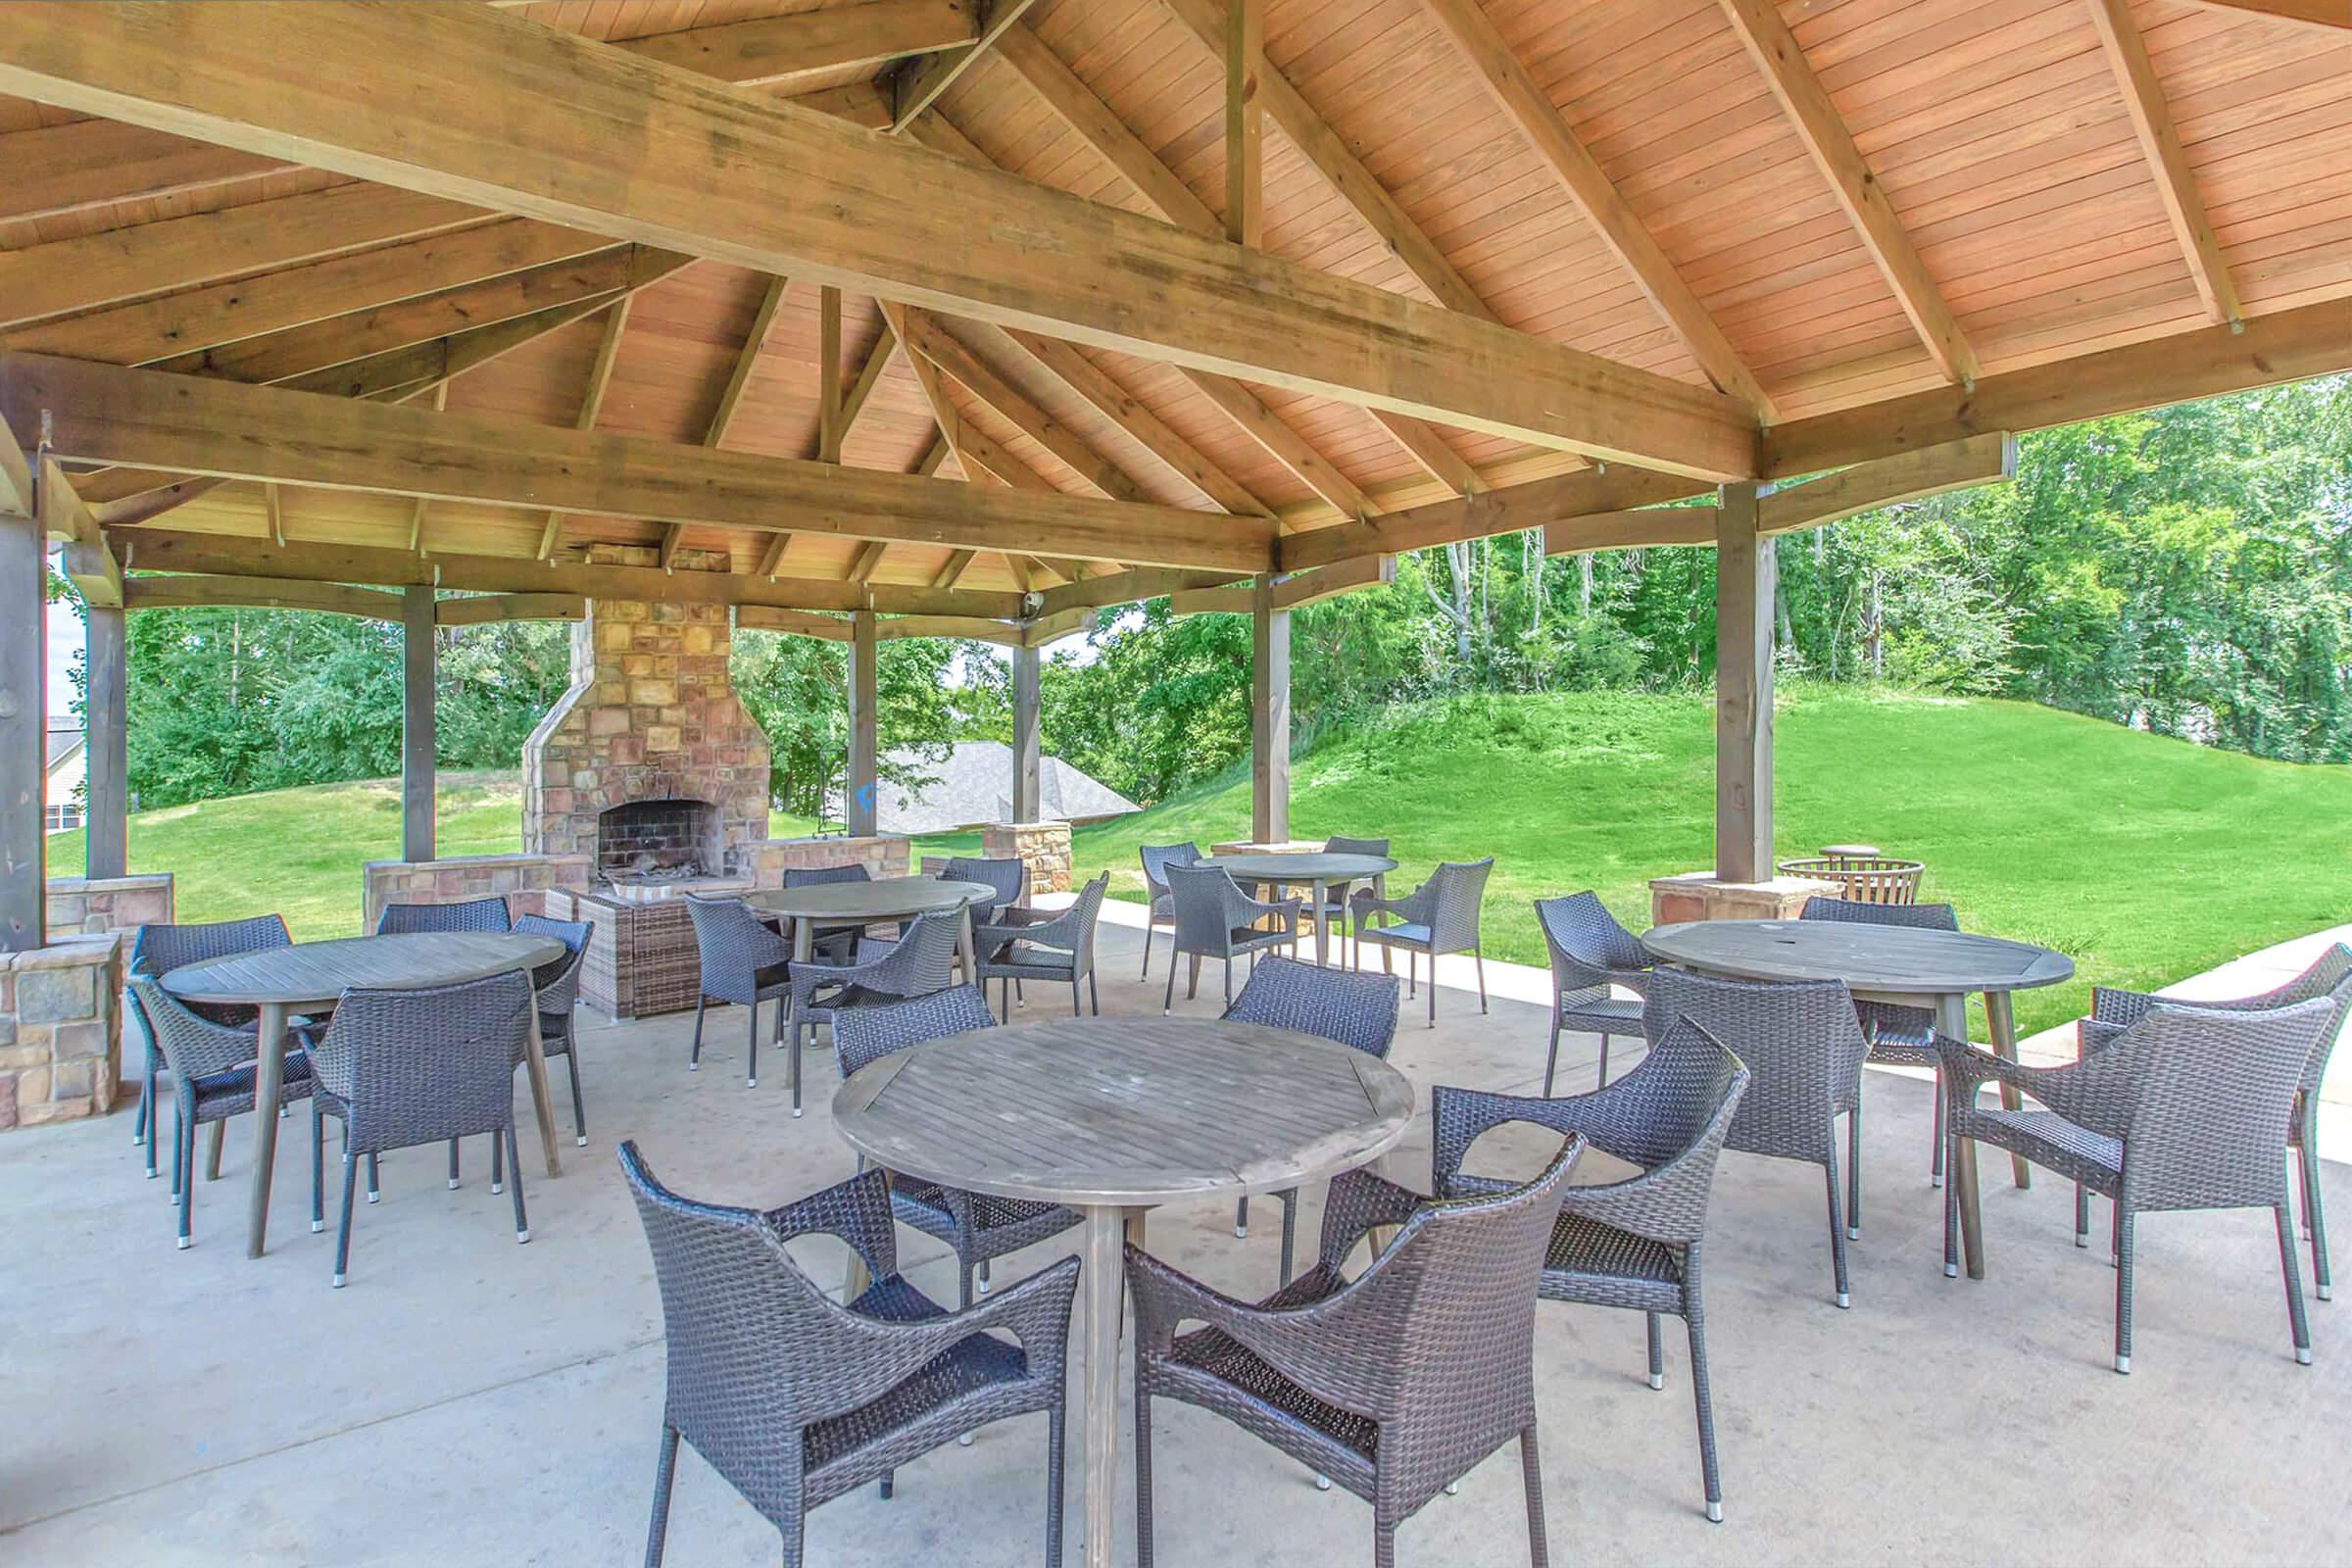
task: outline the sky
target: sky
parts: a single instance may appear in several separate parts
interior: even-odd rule
[[[69,714],[74,694],[70,673],[84,642],[81,623],[73,607],[67,604],[52,604],[47,611],[47,648],[48,658],[46,703],[50,715]]]

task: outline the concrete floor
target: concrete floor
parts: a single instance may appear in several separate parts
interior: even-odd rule
[[[700,1074],[685,1071],[687,1017],[612,1028],[582,1014],[593,1140],[550,1182],[525,1145],[533,1242],[518,1248],[477,1145],[462,1191],[446,1191],[438,1150],[386,1158],[381,1204],[358,1208],[350,1288],[328,1290],[331,1237],[309,1234],[301,1120],[278,1173],[270,1255],[248,1262],[240,1241],[246,1140],[238,1125],[220,1182],[200,1187],[194,1249],[174,1251],[166,1181],[141,1180],[125,1116],[0,1139],[0,1199],[11,1253],[0,1300],[0,1564],[511,1564],[633,1562],[642,1552],[663,1372],[659,1308],[648,1256],[611,1150],[628,1135],[679,1191],[719,1200],[775,1203],[850,1174],[854,1160],[828,1128],[831,1060],[812,1056],[809,1114],[791,1121],[781,1061],[744,1087],[741,1012],[715,1015]],[[1940,1272],[1940,1201],[1925,1181],[1929,1090],[1915,1079],[1872,1073],[1867,1092],[1864,1237],[1853,1249],[1853,1309],[1834,1308],[1821,1182],[1811,1168],[1728,1155],[1718,1181],[1707,1286],[1728,1523],[1704,1521],[1682,1341],[1669,1325],[1666,1392],[1645,1388],[1642,1325],[1633,1315],[1545,1304],[1539,1319],[1539,1392],[1555,1562],[2268,1562],[2341,1559],[2352,1529],[2344,1467],[2352,1305],[2312,1303],[2317,1364],[2292,1362],[2272,1228],[2261,1213],[2165,1215],[2143,1224],[2134,1374],[2109,1371],[2113,1277],[2102,1250],[2072,1248],[2070,1192],[2046,1176],[2021,1194],[1986,1160],[1987,1280],[1948,1282]],[[1369,1510],[1214,1418],[1163,1405],[1155,1428],[1162,1564],[1305,1565],[1367,1559]],[[819,1509],[808,1533],[811,1562],[830,1564],[1016,1565],[1040,1559],[1044,1434],[1030,1417],[902,1469],[895,1501],[862,1493]],[[1540,1083],[1544,1026],[1537,976],[1492,964],[1493,1014],[1447,981],[1434,1032],[1410,1003],[1393,1059],[1423,1092],[1438,1082],[1531,1092]],[[1399,1560],[1460,1568],[1526,1561],[1517,1459],[1506,1449],[1403,1529]],[[1255,1296],[1275,1283],[1276,1215],[1241,1242],[1223,1204],[1154,1214],[1152,1249],[1225,1290]],[[775,1533],[691,1455],[682,1461],[669,1540],[673,1564],[773,1563]],[[1160,971],[1139,986],[1133,925],[1105,925],[1104,1009],[1156,1008]],[[935,1243],[901,1230],[901,1259],[923,1288],[952,1300],[955,1277]],[[1592,1083],[1593,1041],[1563,1047],[1562,1088]],[[1389,1168],[1426,1186],[1426,1123]],[[1051,1245],[998,1265],[1007,1279],[1064,1250]],[[2352,1185],[2328,1168],[2330,1200],[2352,1225]],[[838,1252],[811,1251],[820,1280],[838,1279]]]

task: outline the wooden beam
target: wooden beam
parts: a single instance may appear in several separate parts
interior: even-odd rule
[[[869,836],[875,833],[878,802],[878,704],[876,616],[868,610],[852,613],[848,676],[848,741],[844,795],[845,830],[852,836]]]
[[[1094,630],[1099,623],[1099,614],[1093,608],[1075,608],[1033,617],[1022,624],[1020,636],[1023,648],[1038,649],[1070,635]]]
[[[1073,582],[1042,592],[1036,613],[1046,615],[1082,608],[1109,608],[1170,595],[1181,590],[1215,586],[1233,580],[1235,573],[1156,567],[1142,567]]]
[[[932,586],[943,589],[955,588],[975,561],[977,553],[969,550],[958,550],[952,553],[932,577]]]
[[[1563,518],[1649,505],[1692,494],[1689,480],[1612,466],[1605,470],[1588,469],[1378,515],[1364,522],[1341,524],[1283,536],[1278,542],[1278,568],[1298,570],[1360,557],[1399,553],[1469,539],[1544,526]]]
[[[1544,525],[1544,552],[1546,557],[1565,557],[1604,550],[1668,546],[1713,546],[1718,532],[1718,509],[1711,506],[1690,507],[1676,506],[1604,511],[1564,518]]]
[[[820,290],[819,391],[819,461],[836,464],[840,462],[844,390],[842,368],[842,298],[840,289],[829,284]]]
[[[2262,17],[2334,30],[2352,28],[2352,8],[2342,0],[2186,0],[2190,4],[2205,9]]]
[[[180,196],[230,182],[287,171],[291,166],[280,160],[257,157],[105,120],[87,120],[66,124],[35,127],[0,136],[0,167],[10,171],[10,179],[0,191],[0,222],[52,218],[129,200]]]
[[[1228,377],[1186,369],[1187,379],[1266,452],[1345,517],[1361,519],[1374,510],[1362,491],[1247,387]]]
[[[607,312],[604,331],[588,374],[573,427],[584,432],[595,429],[630,316],[631,298],[623,297]],[[562,512],[551,510],[545,517],[536,554],[538,560],[552,561],[561,533]],[[436,400],[436,410],[445,408],[445,402]]]
[[[1162,463],[1170,472],[1214,505],[1238,514],[1272,516],[1271,510],[1073,345],[1022,331],[1009,331],[1007,338]]]
[[[2241,324],[2244,312],[2197,186],[2194,175],[2129,0],[2085,0],[2169,220],[2207,313],[2218,321]],[[2337,8],[2352,16],[2352,0]]]
[[[1057,488],[1017,460],[1001,451],[983,433],[966,425],[943,385],[940,371],[927,356],[909,349],[908,364],[941,434],[939,448],[955,456],[968,482],[1022,488],[1039,493],[1059,493]],[[887,323],[904,346],[914,329],[907,309],[886,300],[879,302]],[[937,470],[937,460],[927,457],[926,473]]]
[[[532,620],[581,621],[587,617],[587,600],[582,595],[556,593],[516,593],[509,594],[483,594],[440,599],[435,606],[436,623],[445,626],[464,626]]]
[[[1273,576],[1261,573],[1252,580],[1250,714],[1251,724],[1252,837],[1258,843],[1286,843],[1290,834],[1290,713],[1291,649],[1289,613],[1275,606]]]
[[[1096,149],[1162,217],[1197,233],[1213,236],[1224,232],[1217,217],[1045,42],[1023,24],[1009,28],[998,39],[997,52],[1082,139]]]
[[[846,443],[865,409],[872,393],[898,345],[895,331],[886,320],[879,335],[855,377],[851,379],[842,400],[837,446]],[[823,436],[820,430],[818,445],[823,446]],[[833,461],[840,461],[837,449]]]
[[[617,46],[639,56],[744,86],[776,87],[846,67],[874,66],[970,41],[975,35],[972,11],[965,0],[867,0],[861,4],[835,5],[796,14],[648,35],[622,42]]]
[[[2352,369],[2352,299],[2335,299],[2248,318],[2242,333],[2220,325],[1984,377],[1972,393],[1946,387],[1775,426],[1765,439],[1763,470],[1769,477],[1794,476],[1991,432],[2020,432]]]
[[[986,51],[1006,29],[1017,24],[1034,0],[977,0],[980,26],[972,41],[952,46],[916,60],[907,61],[893,72],[890,79],[893,128],[901,130],[933,105]]]
[[[34,469],[31,459],[4,420],[0,420],[0,515],[28,517],[33,516],[36,505]]]
[[[266,482],[262,487],[270,533],[273,543],[282,549],[286,540],[280,490],[278,484]]]
[[[1759,530],[1767,535],[1819,526],[1873,510],[1937,494],[2014,479],[2018,461],[2018,439],[2007,432],[1991,432],[1939,446],[1917,450],[1854,466],[1807,483],[1775,488],[1759,504]]]
[[[1389,584],[1395,581],[1396,562],[1394,555],[1362,558],[1306,572],[1286,574],[1275,579],[1274,608],[1291,611],[1363,588]],[[1208,588],[1179,590],[1171,595],[1171,612],[1180,615],[1213,612],[1250,613],[1254,600],[1254,588],[1247,581]]]
[[[85,803],[84,875],[92,880],[120,878],[127,874],[127,705],[126,625],[123,608],[118,603],[111,606],[85,605],[84,712],[85,716]]]
[[[141,573],[123,580],[125,609],[242,608],[312,612],[394,622],[404,618],[403,598],[398,593],[335,583],[251,576],[191,574],[168,575]]]
[[[1265,63],[1263,47],[1264,0],[1226,0],[1222,56],[1224,75],[1225,237],[1231,242],[1255,248],[1263,244],[1263,118],[1260,101]]]
[[[46,539],[34,513],[36,503],[30,482],[9,486],[0,509],[0,954],[39,949],[46,941],[45,729],[48,707],[46,689]],[[22,466],[22,453],[9,467]]]
[[[913,476],[695,448],[655,440],[547,427],[30,356],[0,356],[0,415],[20,431],[38,429],[44,411],[52,417],[54,450],[63,458],[288,483],[629,517],[651,521],[991,549],[1015,544],[1076,558],[1243,569],[1266,562],[1273,532],[1270,522],[1175,509],[1009,490],[1000,493]]]
[[[183,6],[138,11],[134,28],[115,7],[24,0],[0,34],[0,91],[632,240],[880,294],[1108,348],[1548,446],[1712,478],[1753,474],[1755,420],[1732,399],[1377,289],[873,135],[788,102],[770,103],[481,6],[276,8],[270,50],[257,52],[239,7]],[[1279,122],[1282,95],[1269,72],[1263,87]],[[373,90],[356,102],[346,84],[365,78]]]
[[[399,596],[403,628],[402,821],[402,859],[411,863],[435,859],[436,750],[436,675],[437,652],[433,587],[410,586]]]
[[[789,280],[781,275],[769,278],[753,322],[733,362],[715,411],[704,434],[704,445],[714,448],[722,446],[738,414],[749,380],[766,344],[776,317],[788,293]]]
[[[1042,815],[1042,754],[1040,740],[1042,656],[1025,634],[1011,657],[1012,716],[1010,812],[1014,824],[1039,821]]]
[[[984,641],[1008,646],[1019,646],[1021,629],[1017,623],[978,617],[938,615],[934,616],[904,616],[878,620],[876,634],[880,640],[906,638],[941,638]]]
[[[1090,488],[1109,499],[1144,502],[1150,495],[1120,468],[1086,445],[1075,433],[1051,415],[937,318],[920,310],[908,308],[903,318],[908,346],[1072,469]]]
[[[55,460],[43,459],[39,466],[36,518],[44,537],[62,543],[61,565],[88,608],[119,609],[122,604],[122,566],[104,537],[95,515],[78,495],[74,482]]]
[[[852,623],[843,616],[759,606],[747,605],[738,608],[735,618],[736,627],[846,642],[852,638]]]
[[[1373,416],[1432,477],[1459,497],[1474,494],[1489,488],[1483,477],[1444,440],[1438,429],[1426,422],[1376,410]]]
[[[845,581],[861,584],[870,580],[889,548],[887,544],[877,541],[870,541],[859,546],[845,575]]]
[[[1447,35],[1496,106],[1570,197],[1602,241],[1718,387],[1771,419],[1775,413],[1771,399],[1597,162],[1573,133],[1549,94],[1538,85],[1488,17],[1479,0],[1423,0],[1424,9]]]
[[[1978,360],[1830,98],[1803,56],[1775,0],[1718,0],[1721,7],[1773,90],[1796,133],[1823,173],[1921,340],[1946,379],[1967,386],[1980,374]]]
[[[28,246],[0,254],[0,326],[10,326],[218,281],[225,277],[290,267],[373,246],[484,223],[491,216],[474,207],[425,194],[363,185],[345,186]],[[38,19],[11,16],[10,36]]]
[[[1774,876],[1773,785],[1775,545],[1758,534],[1755,485],[1725,486],[1719,499],[1716,572],[1716,760],[1715,876],[1730,883],[1755,883]]]
[[[250,576],[320,582],[442,587],[450,590],[494,593],[563,592],[594,599],[631,599],[831,611],[872,608],[891,613],[968,614],[1009,619],[1022,612],[1018,594],[971,590],[941,591],[924,586],[845,583],[835,579],[785,578],[772,582],[749,574],[682,569],[667,574],[655,567],[560,563],[552,568],[527,558],[467,556],[440,553],[426,563],[401,550],[295,542],[281,551],[253,538],[160,530],[141,535],[119,531],[108,536],[118,546],[136,538],[135,564],[145,570]]]

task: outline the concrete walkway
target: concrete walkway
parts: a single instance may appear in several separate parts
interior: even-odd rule
[[[10,1247],[0,1304],[0,1564],[426,1564],[433,1568],[632,1563],[641,1555],[663,1377],[660,1310],[644,1242],[611,1152],[627,1135],[678,1190],[722,1201],[776,1203],[851,1174],[854,1160],[829,1128],[830,1056],[812,1055],[808,1115],[793,1121],[781,1062],[743,1086],[741,1012],[714,1012],[700,1073],[685,1071],[688,1018],[582,1029],[592,1140],[552,1182],[525,1156],[533,1242],[518,1248],[476,1141],[462,1191],[447,1192],[434,1149],[385,1159],[382,1203],[358,1209],[350,1288],[328,1290],[332,1237],[308,1233],[307,1161],[280,1161],[270,1255],[247,1261],[238,1225],[248,1138],[234,1129],[221,1182],[201,1185],[192,1250],[173,1251],[168,1183],[143,1181],[125,1116],[0,1138],[0,1202]],[[1554,1563],[2278,1562],[2332,1560],[2352,1537],[2352,1502],[2336,1480],[2352,1395],[2352,1306],[2313,1303],[2316,1365],[2292,1363],[2271,1225],[2259,1213],[2161,1215],[2143,1225],[2135,1373],[2109,1372],[2113,1276],[2100,1252],[2075,1250],[2065,1185],[1985,1183],[1986,1281],[1946,1281],[1940,1271],[1940,1196],[1926,1184],[1929,1092],[1913,1080],[1872,1074],[1864,1138],[1865,1234],[1853,1248],[1853,1309],[1833,1306],[1822,1181],[1810,1168],[1734,1154],[1722,1165],[1710,1237],[1709,1306],[1728,1523],[1704,1521],[1682,1337],[1667,1326],[1667,1390],[1645,1387],[1642,1325],[1628,1314],[1545,1304],[1539,1317],[1539,1396]],[[1225,1424],[1166,1406],[1155,1420],[1161,1564],[1297,1568],[1369,1558],[1369,1510]],[[808,1535],[811,1563],[992,1568],[1040,1560],[1044,1433],[1034,1417],[906,1466],[892,1502],[865,1492],[820,1508]],[[1491,963],[1488,1016],[1447,962],[1435,1031],[1409,1006],[1393,1058],[1423,1096],[1437,1082],[1528,1092],[1541,1080],[1544,1033],[1540,974]],[[1516,1457],[1506,1450],[1400,1532],[1400,1563],[1471,1568],[1526,1562]],[[1226,1204],[1155,1212],[1152,1249],[1222,1289],[1255,1297],[1275,1283],[1275,1211],[1239,1242]],[[670,1537],[673,1564],[773,1564],[775,1533],[692,1456],[682,1460]],[[1102,938],[1105,1011],[1157,1009],[1165,937],[1142,985],[1133,908],[1114,905]],[[937,1244],[901,1230],[901,1263],[922,1288],[952,1300],[954,1272]],[[1563,1091],[1592,1083],[1593,1042],[1571,1038],[1561,1054]],[[1501,1173],[1539,1158],[1536,1140],[1510,1138],[1473,1162]],[[1427,1185],[1426,1118],[1391,1171]],[[1052,1243],[999,1265],[1010,1279],[1065,1250]],[[838,1251],[810,1247],[817,1279],[838,1279]],[[1178,1010],[1206,1016],[1219,990],[1210,964],[1200,1001]],[[2352,1187],[2328,1169],[2330,1199],[2352,1215]]]

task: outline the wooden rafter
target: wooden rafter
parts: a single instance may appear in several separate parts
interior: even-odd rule
[[[1387,514],[1367,521],[1336,525],[1283,536],[1277,550],[1279,570],[1298,570],[1360,557],[1402,553],[1451,542],[1542,526],[1562,517],[1641,507],[1688,496],[1693,492],[1691,481],[1614,466],[1606,469],[1588,469]]]
[[[2352,29],[2352,7],[2343,0],[2186,0],[2190,4],[2205,9],[2257,16],[2335,30]]]
[[[903,128],[931,106],[983,55],[1004,30],[1016,24],[1035,0],[974,0],[981,21],[977,35],[971,40],[906,63],[892,71],[889,80],[894,127]]]
[[[1254,247],[1263,245],[1263,115],[1259,99],[1265,64],[1263,43],[1264,0],[1225,0],[1225,24],[1221,54],[1224,73],[1225,238],[1235,243]]]
[[[10,178],[0,190],[0,221],[52,218],[126,200],[179,196],[290,169],[288,164],[104,120],[89,120],[0,134],[0,167],[10,170]]]
[[[1052,325],[1059,336],[1534,443],[1714,478],[1752,474],[1756,425],[1732,399],[1656,375],[1014,178],[962,168],[781,102],[772,104],[685,73],[655,72],[604,46],[479,6],[285,8],[272,14],[272,49],[252,51],[236,8],[166,7],[126,30],[108,8],[25,0],[0,31],[0,90],[369,178],[735,263],[940,305],[1002,324]],[[341,84],[364,75],[375,90],[356,102]],[[697,146],[694,159],[656,158],[651,148]],[[1040,245],[1058,246],[1057,267],[1037,267]]]
[[[951,553],[947,560],[933,575],[932,586],[943,589],[956,587],[975,561],[977,553],[969,550],[959,550]]]
[[[1614,256],[1718,386],[1771,418],[1775,411],[1768,395],[1594,158],[1576,137],[1548,94],[1539,86],[1476,0],[1422,0],[1424,9],[1449,36],[1494,102],[1570,197]]]
[[[397,622],[402,614],[401,595],[376,589],[296,579],[189,573],[133,575],[123,581],[124,609],[231,607],[313,612]]]
[[[925,312],[911,309],[904,314],[908,346],[968,392],[1069,466],[1090,488],[1110,499],[1148,501],[1148,493],[1113,463],[1092,450],[1073,432],[1022,391],[973,348]]]
[[[1201,372],[1185,371],[1188,380],[1241,429],[1345,518],[1363,518],[1374,510],[1362,491],[1248,387],[1230,378]]]
[[[1006,333],[1011,342],[1161,462],[1167,469],[1213,504],[1231,512],[1271,516],[1271,510],[1073,345],[1018,330]]]
[[[535,508],[765,532],[789,530],[994,550],[1014,545],[1077,558],[1262,570],[1273,539],[1271,523],[1172,508],[1012,490],[994,492],[907,475],[682,446],[658,440],[577,431],[24,355],[0,356],[0,409],[21,438],[48,417],[52,450],[66,461],[109,463],[285,483]]]
[[[587,615],[587,602],[584,595],[533,592],[468,595],[439,599],[434,606],[434,620],[438,625],[461,626],[531,620],[582,621]]]
[[[1025,25],[1015,25],[999,38],[998,53],[1077,134],[1108,162],[1161,217],[1202,235],[1222,233],[1220,220],[1047,44]]]
[[[869,541],[859,546],[844,575],[846,581],[862,584],[870,581],[888,548],[887,544],[879,541]]]
[[[2218,321],[2240,325],[2244,313],[2140,30],[2128,0],[2085,0],[2178,243],[2208,315]]]
[[[837,445],[846,444],[867,406],[870,397],[898,345],[895,330],[885,321],[877,338],[855,376],[850,379],[842,398]],[[820,456],[825,437],[820,429],[818,440]]]
[[[867,0],[861,4],[830,6],[787,15],[649,35],[624,41],[619,47],[646,58],[747,87],[788,86],[797,79],[853,66],[877,66],[973,40],[972,11],[962,0]]]
[[[1719,0],[1720,6],[1773,90],[1793,129],[1832,188],[1920,339],[1947,380],[1968,386],[1979,376],[1978,360],[1828,94],[1805,60],[1775,0]]]
[[[573,425],[576,430],[589,431],[596,427],[627,326],[631,301],[624,297],[608,311],[597,353],[591,365]],[[560,535],[562,513],[551,509],[544,520],[536,554],[538,560],[552,561]],[[446,407],[444,403],[436,401],[436,410]],[[420,514],[424,502],[418,501]]]
[[[703,438],[705,446],[717,447],[724,444],[738,415],[753,372],[764,349],[777,315],[787,295],[790,281],[783,276],[768,277],[752,324],[730,366],[728,376]]]

